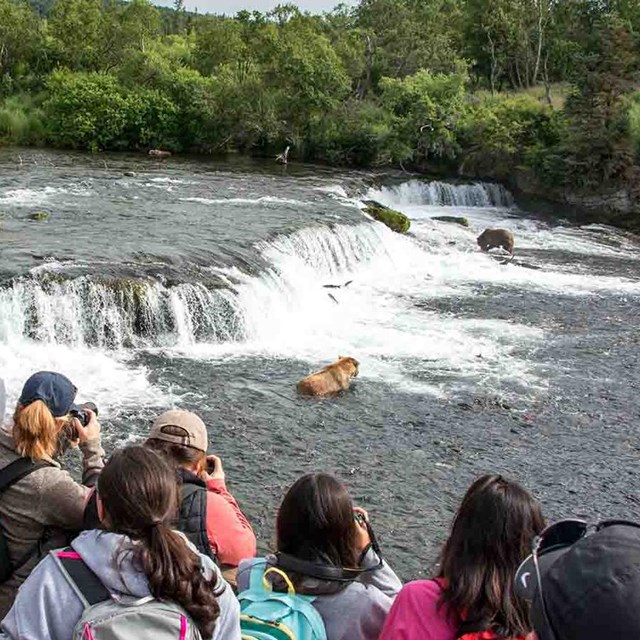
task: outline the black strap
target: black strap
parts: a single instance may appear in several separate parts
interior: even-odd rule
[[[34,471],[38,469],[54,465],[50,462],[42,460],[34,461],[29,458],[20,457],[0,470],[0,493],[2,493],[14,484]]]
[[[110,599],[111,595],[109,591],[103,584],[99,578],[86,564],[81,558],[68,557],[57,555],[58,560],[72,581],[87,601],[90,606]],[[66,548],[62,553],[74,552],[72,548]]]

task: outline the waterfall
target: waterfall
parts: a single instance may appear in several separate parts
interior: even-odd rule
[[[500,184],[479,182],[468,184],[455,184],[437,181],[427,182],[412,180],[395,186],[387,186],[369,190],[367,198],[376,200],[390,207],[398,206],[427,205],[446,207],[452,206],[459,207],[512,207],[514,202],[511,193]]]
[[[225,289],[208,289],[202,284],[183,284],[167,287],[157,281],[118,279],[94,279],[88,276],[67,280],[58,277],[52,279],[46,275],[39,277],[29,276],[16,279],[8,286],[0,290],[0,341],[4,342],[23,337],[50,344],[66,344],[74,346],[90,345],[114,349],[148,345],[187,344],[204,340],[215,342],[241,340],[244,336],[241,318],[233,292]]]
[[[25,338],[48,344],[64,344],[72,346],[95,346],[112,349],[158,346],[186,346],[201,342],[212,343],[240,342],[262,333],[266,319],[310,303],[306,296],[310,293],[324,304],[333,304],[322,285],[333,283],[377,256],[386,255],[388,244],[398,240],[382,225],[367,222],[356,225],[315,226],[259,243],[254,249],[269,266],[256,276],[237,270],[224,288],[209,288],[201,283],[184,283],[168,286],[156,280],[84,276],[68,279],[59,273],[38,271],[12,280],[0,289],[0,343]]]

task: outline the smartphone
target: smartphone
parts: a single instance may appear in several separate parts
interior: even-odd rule
[[[207,473],[211,475],[215,472],[216,468],[215,460],[212,458],[208,458],[207,461],[206,465],[206,469]]]
[[[354,511],[354,518],[358,523],[366,525],[367,523],[365,516],[362,513]]]

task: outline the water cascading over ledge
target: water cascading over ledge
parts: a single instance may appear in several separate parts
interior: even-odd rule
[[[344,224],[308,227],[258,244],[254,249],[267,266],[258,276],[237,272],[234,286],[211,288],[200,282],[181,283],[170,286],[154,279],[110,278],[91,275],[69,278],[59,273],[42,272],[13,279],[0,291],[0,342],[25,338],[44,343],[97,346],[112,349],[158,346],[185,346],[201,342],[214,343],[239,342],[260,334],[265,318],[305,304],[310,288],[324,303],[329,299],[322,285],[350,274],[376,256],[385,256],[393,239],[381,225],[364,222],[356,225]]]
[[[202,284],[180,284],[170,287],[151,280],[102,279],[86,276],[68,280],[58,277],[54,279],[45,275],[42,279],[29,276],[17,279],[0,291],[0,340],[7,341],[13,338],[28,338],[46,343],[61,343],[75,345],[93,345],[112,349],[165,344],[187,344],[204,340],[215,342],[240,340],[244,337],[241,315],[234,306],[235,295],[231,290],[208,289]]]
[[[455,184],[436,181],[426,182],[415,180],[411,180],[397,185],[369,189],[367,197],[378,201],[388,206],[400,206],[427,205],[443,207],[491,207],[508,208],[513,206],[514,202],[512,194],[500,184],[479,182],[468,184]]]

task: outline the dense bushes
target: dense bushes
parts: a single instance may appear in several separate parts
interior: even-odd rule
[[[13,145],[36,145],[44,142],[44,133],[43,114],[34,104],[32,99],[28,96],[20,94],[5,99],[0,105],[0,142]]]
[[[559,142],[563,136],[564,122],[562,115],[527,94],[516,98],[496,96],[479,97],[472,100],[461,123],[459,135],[459,141],[467,161],[467,169],[473,167],[476,173],[503,179],[512,173],[514,166],[521,164],[537,165],[540,161],[539,154],[543,154]]]

